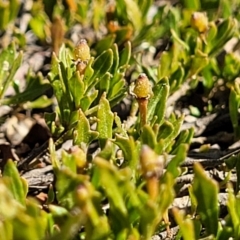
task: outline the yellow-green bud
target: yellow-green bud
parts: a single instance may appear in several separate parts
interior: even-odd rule
[[[208,29],[208,19],[206,13],[198,12],[194,12],[191,17],[191,26],[200,33],[203,33],[207,31]]]
[[[138,77],[136,81],[135,80],[135,85],[133,91],[133,92],[137,99],[138,98],[148,98],[151,94],[151,86],[148,78],[145,73],[141,73]]]
[[[77,45],[74,50],[74,60],[77,61],[87,61],[89,60],[91,56],[90,53],[90,49],[88,45],[86,40],[85,39],[81,39]]]

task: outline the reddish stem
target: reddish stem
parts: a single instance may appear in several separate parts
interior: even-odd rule
[[[148,98],[137,98],[138,103],[139,105],[140,119],[141,127],[143,127],[147,122],[147,110],[148,102]]]

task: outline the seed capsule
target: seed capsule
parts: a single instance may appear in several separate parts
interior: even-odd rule
[[[53,50],[54,51],[57,56],[59,52],[59,50],[63,42],[64,36],[64,25],[62,19],[60,17],[56,16],[53,20],[52,22],[51,29],[51,34]]]
[[[146,145],[143,145],[143,146],[140,153],[140,161],[142,172],[145,178],[148,179],[156,177],[158,178],[163,175],[164,162],[165,160],[163,156],[158,156],[151,148]]]
[[[208,27],[208,19],[206,14],[201,12],[194,12],[191,17],[191,26],[200,33],[203,33],[207,31]]]
[[[91,56],[90,53],[90,49],[88,45],[86,40],[85,39],[81,39],[77,45],[74,50],[74,60],[76,61],[80,61],[85,62],[89,60]]]
[[[135,83],[135,88],[134,86],[133,92],[137,99],[138,98],[148,98],[151,94],[152,90],[151,92],[151,87],[148,77],[147,78],[146,74],[142,73],[143,74],[140,74]]]

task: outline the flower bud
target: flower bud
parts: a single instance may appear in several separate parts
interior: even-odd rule
[[[76,146],[72,146],[69,150],[70,154],[71,153],[73,160],[75,160],[76,165],[78,169],[78,170],[83,169],[86,165],[87,162],[86,155],[83,150],[79,147],[75,145]]]
[[[160,156],[157,155],[151,148],[146,145],[143,145],[140,155],[140,161],[142,172],[142,173],[146,179],[152,178],[155,177],[159,178],[163,173],[164,165],[164,158]]]
[[[90,49],[88,45],[86,40],[85,39],[81,39],[77,45],[74,50],[74,60],[76,61],[80,61],[84,62],[89,60],[91,56],[90,53]]]
[[[137,99],[138,98],[148,98],[151,94],[151,87],[148,77],[145,75],[147,74],[141,73],[135,82],[135,86],[134,87],[133,92]]]
[[[203,33],[207,31],[208,27],[208,19],[206,13],[198,12],[194,12],[191,17],[191,26],[200,33]]]

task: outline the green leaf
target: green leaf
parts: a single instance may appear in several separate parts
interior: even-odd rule
[[[50,99],[45,95],[44,95],[40,97],[35,100],[30,102],[31,101],[29,101],[24,104],[23,103],[23,108],[25,109],[44,108],[45,108],[49,106],[53,103],[52,99]]]
[[[73,75],[69,81],[69,87],[71,94],[72,94],[74,103],[75,103],[75,107],[76,109],[80,107],[80,103],[82,98],[83,98],[84,94],[84,83],[79,73],[79,71],[76,71],[74,75]]]
[[[190,185],[188,188],[189,197],[191,202],[191,213],[192,215],[196,215],[198,202],[197,201],[196,196],[194,194],[193,189],[193,185]]]
[[[14,162],[12,160],[8,160],[4,168],[3,175],[3,177],[9,177],[9,183],[8,187],[11,191],[14,197],[17,201],[23,205],[25,205],[26,201],[27,190],[24,186],[16,166]]]
[[[20,5],[20,1],[18,0],[10,0],[12,1],[5,2],[1,2],[0,5],[0,28],[1,30],[5,30],[10,22],[14,20],[16,18],[19,11]]]
[[[229,98],[229,110],[230,116],[232,123],[234,131],[235,136],[236,138],[240,138],[240,132],[238,120],[238,110],[240,103],[240,95],[238,89],[239,88],[236,82],[231,88]]]
[[[20,2],[21,4],[20,0],[11,0],[10,3],[10,7],[9,5],[10,9],[10,14],[9,19],[10,21],[14,20],[17,16],[20,8]]]
[[[164,51],[161,55],[160,61],[158,69],[158,79],[163,79],[161,78],[169,77],[171,71],[172,57],[171,53],[169,52]]]
[[[173,214],[174,212],[174,217],[178,225],[183,239],[186,240],[191,240],[196,239],[194,230],[194,226],[193,222],[190,218],[186,217],[185,218],[183,214],[180,210],[174,209]]]
[[[70,114],[69,126],[69,130],[70,129],[75,126],[76,122],[77,124],[79,113],[78,115],[78,110],[74,110],[76,111],[72,111]]]
[[[51,162],[53,167],[54,173],[60,169],[61,165],[61,164],[58,158],[57,157],[54,143],[52,138],[50,138],[49,141],[49,151],[51,159]]]
[[[74,173],[68,168],[63,168],[61,169],[57,169],[55,170],[56,178],[56,192],[57,190],[56,196],[59,204],[63,207],[69,210],[76,204],[77,199],[75,198],[77,187],[78,187],[86,180],[86,176],[80,175],[78,175]]]
[[[113,142],[120,147],[123,152],[124,157],[124,161],[123,165],[125,166],[129,166],[132,170],[136,170],[136,167],[138,163],[139,157],[139,143],[134,141],[135,140],[131,137],[124,137],[118,134],[116,134],[116,140]]]
[[[139,227],[139,231],[140,233],[143,237],[143,239],[151,239],[152,236],[163,219],[162,219],[165,214],[166,217],[167,211],[174,198],[174,193],[173,188],[174,184],[174,180],[172,176],[169,172],[166,172],[166,173],[163,178],[159,187],[159,195],[158,193],[159,198],[158,202],[154,202],[150,201],[148,195],[146,200],[140,199],[143,201],[144,205],[141,207],[140,212],[141,213]]]
[[[45,32],[46,23],[46,19],[48,19],[46,14],[42,11],[43,12],[39,12],[39,14],[31,18],[30,22],[29,23],[31,29],[36,36],[41,40],[45,40],[46,36],[46,30]]]
[[[170,30],[173,38],[181,47],[187,51],[189,51],[189,47],[188,44],[187,44],[179,38],[179,37],[174,29],[172,29]]]
[[[171,173],[175,179],[176,178],[180,175],[181,172],[179,167],[182,162],[184,162],[187,156],[188,145],[186,144],[181,144],[178,148],[178,150],[175,157],[173,158],[172,158],[167,167],[167,171]]]
[[[209,64],[209,59],[208,57],[203,55],[204,56],[200,56],[200,54],[194,56],[192,56],[190,60],[191,64],[190,62],[190,69],[188,75],[190,77],[192,77],[196,75],[205,67]]]
[[[200,10],[201,6],[201,4],[200,0],[181,0],[182,3],[185,8],[196,11],[199,10]]]
[[[215,73],[213,72],[213,68],[215,71],[214,67],[215,69],[216,63],[215,59],[210,59],[210,60],[209,64],[205,67],[204,68],[201,72],[201,73],[203,76],[203,83],[206,88],[211,89],[213,87],[214,83],[214,77],[213,77]]]
[[[0,17],[1,15],[0,22],[0,28],[1,30],[5,29],[9,22],[10,11],[9,6],[9,2],[1,2],[0,5]]]
[[[58,217],[67,216],[68,214],[68,212],[66,208],[59,206],[50,204],[49,207],[48,205],[50,211],[53,215],[54,217]]]
[[[217,238],[219,240],[223,240],[231,238],[233,235],[233,231],[232,227],[227,226],[225,227],[224,227],[220,230],[218,235]]]
[[[92,92],[87,95],[84,96],[81,100],[81,107],[82,111],[86,113],[86,115],[87,115],[91,114],[89,112],[91,112],[89,108],[98,95],[98,90],[93,90]],[[97,111],[96,107],[95,109],[95,113]],[[89,109],[89,111],[87,110]]]
[[[96,56],[97,56],[101,55],[105,50],[106,52],[106,50],[111,48],[113,44],[115,39],[115,35],[110,35],[106,37],[97,42],[96,47],[95,45],[94,49],[96,52]]]
[[[142,207],[140,210],[140,211],[139,232],[141,236],[142,239],[151,239],[152,235],[153,235],[155,230],[157,226],[155,225],[159,224],[159,221],[162,220],[163,213],[153,202],[149,201],[147,201]]]
[[[9,98],[4,99],[0,102],[7,104],[15,104],[15,105],[24,103],[28,102],[32,102],[37,99],[38,97],[40,101],[42,97],[40,96],[45,93],[47,93],[45,92],[51,88],[51,87],[48,82],[49,81],[43,80],[41,75],[36,75],[38,76],[30,76],[28,80],[29,80],[28,84],[25,90]],[[49,103],[49,102],[50,101],[46,102]]]
[[[178,146],[183,143],[185,143],[190,144],[192,139],[194,135],[194,129],[193,127],[182,131],[181,132],[178,137],[175,143],[174,142],[173,151],[170,153],[175,154],[178,149]]]
[[[1,218],[7,220],[5,221],[7,222],[8,219],[12,219],[16,216],[18,215],[20,209],[20,212],[23,208],[23,207],[15,198],[12,192],[11,186],[12,182],[10,179],[6,178],[2,178],[0,182],[0,192],[1,196],[0,201],[0,216]],[[0,224],[0,228],[3,227],[6,234],[12,234],[8,231],[10,231],[12,227],[12,224],[9,225],[11,226],[7,226],[8,224],[6,223],[6,225],[4,224],[5,225]],[[0,230],[0,238],[2,233]],[[9,228],[10,227],[10,229],[6,229]]]
[[[59,76],[60,82],[61,80],[64,95],[63,96],[66,102],[67,101],[69,103],[71,102],[72,98],[71,94],[70,96],[69,85],[69,79],[71,78],[72,74],[68,74],[68,69],[66,65],[65,66],[64,62],[60,61],[58,66]]]
[[[110,85],[111,77],[110,73],[107,72],[101,79],[99,83],[99,88],[98,86],[99,92],[100,97],[104,92],[108,93]]]
[[[52,121],[53,123],[56,119],[56,115],[57,116],[56,112],[52,112],[52,113],[45,112],[44,114],[44,118],[47,125],[50,130],[52,127]]]
[[[229,19],[224,19],[217,27],[217,33],[215,39],[214,39],[210,42],[209,51],[209,55],[214,56],[220,52],[221,50],[222,52],[222,48],[229,39],[233,36],[237,29],[238,24],[237,20],[232,18],[232,17],[227,18]]]
[[[112,46],[113,56],[113,63],[111,67],[111,71],[110,69],[111,74],[116,74],[118,70],[119,66],[119,55],[118,46],[116,43]]]
[[[45,235],[47,228],[47,213],[39,208],[39,205],[35,202],[31,200],[27,201],[26,208],[25,212],[19,213],[19,215],[14,219],[13,224],[13,239],[23,239],[27,240],[36,239],[43,239]]]
[[[8,73],[11,68],[13,61],[14,63],[15,53],[15,47],[13,43],[9,45],[8,48],[5,49],[1,52],[0,57],[0,65],[2,66],[0,70],[0,83],[2,84],[6,78]]]
[[[93,63],[94,74],[88,82],[86,82],[87,88],[87,92],[100,81],[101,77],[103,77],[110,69],[113,63],[113,53],[112,49],[107,49],[109,50],[104,51],[101,55],[97,57]]]
[[[111,201],[114,207],[118,209],[119,213],[121,213],[124,218],[123,218],[124,220],[127,214],[127,210],[124,202],[123,197],[117,183],[120,179],[117,179],[120,177],[117,171],[118,171],[117,168],[110,164],[106,161],[98,157],[96,158],[95,158],[94,162],[99,169],[100,175],[100,182],[101,186],[105,187],[105,190]]]
[[[53,51],[51,62],[51,70],[48,74],[48,77],[51,83],[55,80],[59,78],[58,69],[59,60],[55,53]]]
[[[97,156],[104,159],[109,161],[110,160],[113,158],[114,158],[115,150],[115,144],[114,146],[111,140],[107,140],[105,145],[103,149],[101,149],[101,152],[97,154]]]
[[[161,139],[165,139],[169,136],[171,135],[174,130],[174,125],[169,121],[165,120],[160,127],[158,133],[157,140],[159,141]]]
[[[206,37],[206,41],[207,43],[211,43],[215,39],[218,29],[215,23],[214,22],[210,22],[209,25],[208,33]],[[206,47],[207,49],[207,46]]]
[[[90,60],[89,60],[84,73],[84,80],[83,80],[85,84],[85,86],[86,88],[87,84],[93,75],[94,73],[94,69],[93,71],[92,65],[94,61],[94,59],[95,58],[91,57]]]
[[[78,172],[77,171],[77,167],[76,162],[72,156],[72,155],[67,153],[66,151],[62,151],[62,163],[64,166],[65,167],[69,169],[74,173]]]
[[[127,92],[125,86],[122,86],[124,87],[120,90],[122,91],[117,92],[119,93],[114,96],[116,97],[111,98],[110,101],[111,107],[113,107],[118,104],[127,96]]]
[[[14,60],[10,70],[9,74],[6,79],[5,79],[1,88],[0,89],[0,100],[3,96],[3,95],[7,88],[13,81],[14,76],[16,72],[20,66],[22,61],[23,54],[24,53],[20,52],[17,58]],[[6,60],[4,61],[2,66],[4,66],[4,64],[11,64]],[[2,73],[3,75],[4,68],[2,68],[3,70],[2,69]],[[10,50],[10,52],[12,51],[14,50]],[[1,82],[1,78],[0,80]]]
[[[166,103],[169,92],[169,85],[168,80],[167,78],[163,78],[163,79],[159,81],[157,85],[153,88],[153,97],[150,99],[148,107],[147,118],[147,122],[151,122],[154,116],[157,116],[155,123],[157,123],[161,124],[164,118],[165,111],[166,107]]]
[[[152,0],[139,0],[138,3],[139,9],[141,9],[142,19],[145,20],[145,18],[147,15],[150,7],[152,6],[153,2]]]
[[[171,123],[174,127],[173,131],[167,136],[166,137],[164,140],[164,149],[166,149],[169,145],[175,141],[175,139],[178,135],[180,131],[180,129],[184,120],[184,115],[180,116],[181,117],[176,118],[174,114],[171,114],[170,118],[168,119],[172,122]]]
[[[169,83],[171,87],[171,92],[173,92],[180,88],[182,85],[184,79],[185,73],[185,72],[184,68],[180,65],[178,69],[170,76]]]
[[[123,73],[117,72],[110,81],[109,91],[108,91],[107,95],[109,100],[111,101],[117,98],[118,95],[123,95],[123,94],[126,90],[126,85],[124,77],[124,73]]]
[[[223,13],[222,12],[223,18],[227,18],[231,16],[232,14],[232,6],[231,2],[230,2],[227,0],[224,0],[220,1],[220,7],[218,8],[222,9]]]
[[[112,112],[108,101],[106,98],[106,94],[103,94],[100,100],[98,107],[97,115],[98,121],[97,126],[97,130],[99,133],[99,137],[100,145],[103,147],[105,144],[107,140],[112,138],[112,130],[114,118],[114,114]]]
[[[193,192],[196,197],[198,205],[197,206],[197,210],[201,218],[201,220],[205,227],[208,234],[212,234],[216,237],[218,230],[218,217],[219,213],[218,198],[218,184],[213,180],[206,176],[206,175],[203,168],[202,168],[200,164],[195,164],[194,169],[194,171]]]
[[[54,202],[55,197],[55,193],[52,185],[49,186],[47,201],[47,204],[49,204],[53,202]]]
[[[127,131],[122,125],[122,123],[121,118],[116,114],[118,113],[114,113],[114,119],[116,126],[115,130],[114,128],[114,133],[120,133],[122,136],[126,137],[128,136]]]
[[[30,88],[29,88],[22,92],[15,95],[15,96],[8,98],[2,100],[1,103],[4,104],[20,104],[28,102],[28,101],[31,102],[38,97],[39,97],[40,102],[42,98],[41,95],[43,94],[48,90],[50,89],[50,85],[46,83],[45,83],[41,85],[38,85],[36,83],[35,88]],[[46,103],[49,104],[51,100]],[[30,105],[33,103],[29,103]],[[39,87],[37,88],[36,88],[37,86]]]
[[[130,21],[133,25],[135,29],[136,32],[140,31],[140,29],[142,25],[142,17],[141,10],[140,10],[138,5],[137,4],[134,0],[124,0],[125,4],[126,4],[126,8],[127,16]]]
[[[64,223],[62,227],[61,226],[61,231],[55,231],[53,235],[47,238],[49,240],[57,240],[61,239],[68,240],[72,240],[73,238],[73,236],[77,235],[78,230],[84,223],[82,216],[83,215],[78,214],[78,215],[71,216],[66,219],[65,217],[64,222]],[[54,227],[53,225],[52,229]]]
[[[65,44],[62,44],[59,51],[59,63],[64,71],[66,75],[66,82],[72,75],[72,69],[71,69],[74,64],[73,65],[72,56],[70,49],[65,46]],[[61,74],[61,72],[58,73]]]
[[[141,138],[142,142],[142,144],[146,144],[147,145],[151,148],[154,149],[156,144],[156,137],[154,131],[149,125],[145,125],[142,130]]]
[[[224,62],[224,67],[222,71],[222,73],[225,79],[231,80],[236,78],[237,77],[240,70],[240,61],[239,57],[232,53],[229,53],[225,55]]]
[[[119,64],[120,68],[125,68],[127,67],[131,57],[131,42],[129,41],[127,41],[124,48],[120,53],[119,56],[120,54],[119,59],[120,57],[119,61]]]
[[[240,206],[239,194],[239,192],[237,196],[234,195],[234,192],[231,186],[229,184],[227,191],[228,189],[228,198],[227,205],[228,211],[231,217],[231,220],[233,225],[234,233],[234,239],[239,239],[240,237],[240,214],[238,210]]]
[[[13,232],[12,234],[13,229],[11,228],[13,228],[11,222],[7,221],[4,221],[4,223],[1,223],[0,226],[0,239],[2,240],[6,240],[13,239]]]
[[[134,185],[132,185],[130,180],[132,176],[131,172],[128,168],[120,170],[113,165],[107,161],[96,156],[94,163],[96,164],[95,173],[93,174],[97,174],[99,179],[98,184],[99,187],[103,188],[104,191],[109,201],[110,208],[109,209],[109,222],[110,222],[112,230],[115,234],[116,237],[123,229],[130,228],[131,224],[129,214],[140,204],[137,198]]]
[[[88,146],[93,140],[97,138],[99,134],[95,131],[93,131],[90,129],[90,125],[88,120],[80,108],[79,113],[79,115],[77,124],[73,133],[74,135],[74,140],[73,138],[74,144],[75,145],[79,145],[81,148],[83,144],[84,146],[83,147]],[[83,150],[85,150],[84,148]]]

